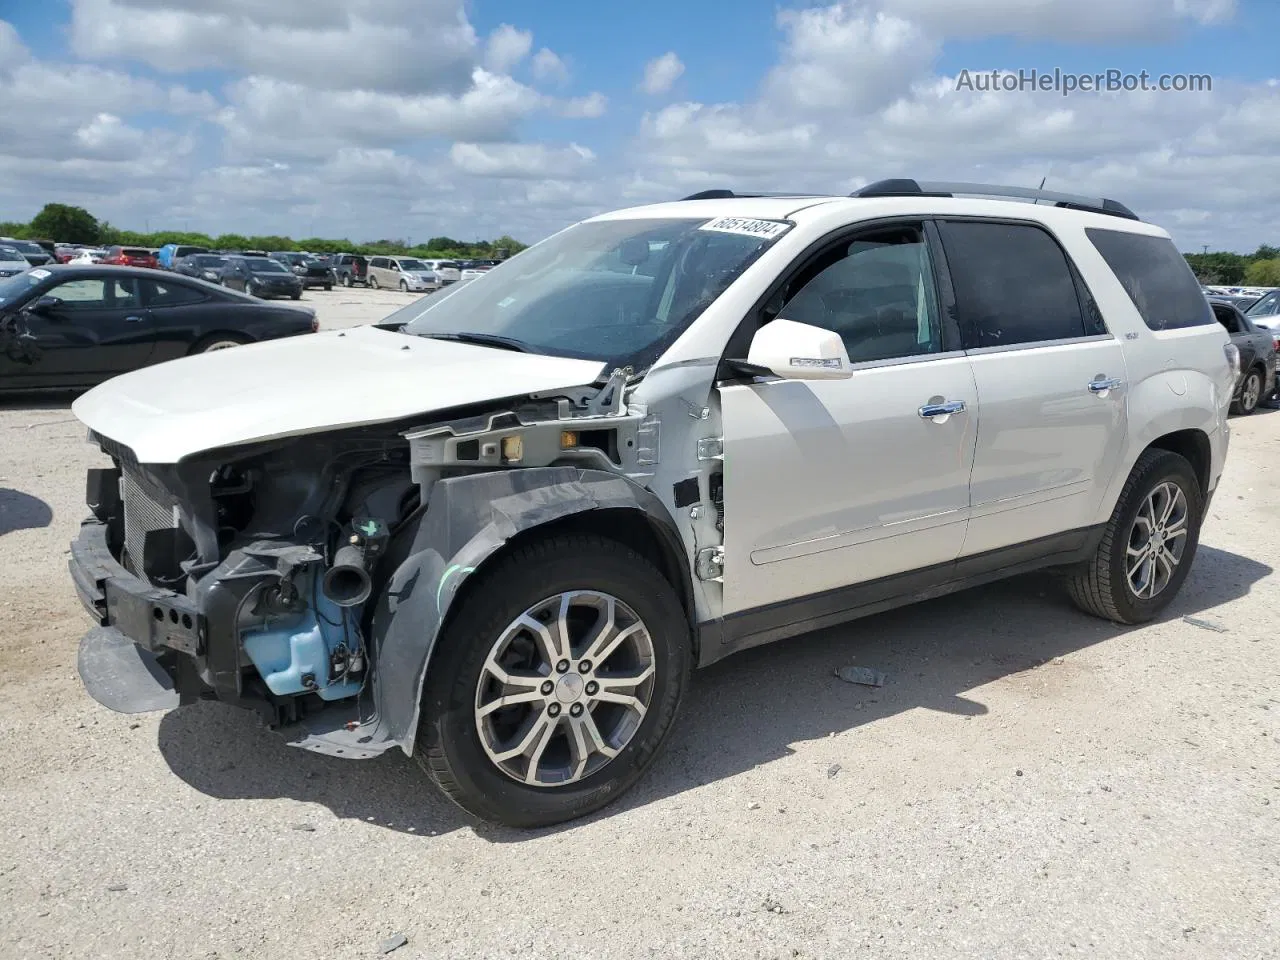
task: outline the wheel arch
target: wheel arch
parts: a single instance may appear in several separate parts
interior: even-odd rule
[[[1162,449],[1179,455],[1190,462],[1200,485],[1202,496],[1207,496],[1211,479],[1212,451],[1209,437],[1204,431],[1197,429],[1185,429],[1162,435],[1153,440],[1145,449]]]
[[[242,345],[246,345],[257,341],[256,337],[251,336],[243,331],[221,330],[204,334],[194,341],[188,349],[188,355],[193,355],[201,352],[210,343],[220,340],[232,340]]]
[[[375,700],[384,735],[412,755],[423,688],[441,630],[481,582],[478,576],[512,550],[537,538],[568,533],[588,533],[619,541],[652,561],[677,592],[690,624],[691,642],[696,643],[690,565],[674,522],[656,496],[628,479],[601,471],[551,467],[477,474],[437,481],[431,491],[429,502],[404,556],[381,592],[373,617],[371,642],[377,657],[373,682]]]

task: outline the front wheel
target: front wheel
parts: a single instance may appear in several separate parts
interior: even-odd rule
[[[325,283],[322,288],[327,292],[331,292],[333,289],[333,283]]]
[[[1197,548],[1204,507],[1203,495],[1195,471],[1187,460],[1174,452],[1150,448],[1139,457],[1124,487],[1093,558],[1070,572],[1068,587],[1073,600],[1083,611],[1123,624],[1137,624],[1153,620],[1175,597],[1189,572]]]
[[[378,289],[379,285],[377,280],[375,276],[370,275],[367,279],[367,285],[374,289]]]
[[[687,683],[691,661],[690,627],[674,588],[647,559],[619,543],[594,536],[559,536],[516,549],[470,584],[461,606],[440,637],[425,682],[415,758],[459,806],[482,819],[517,827],[545,826],[580,817],[610,803],[636,781],[652,761],[671,728]]]
[[[353,284],[351,274],[343,274],[342,280],[342,284],[344,287],[351,288]]]
[[[1255,411],[1261,399],[1263,380],[1262,373],[1255,368],[1248,371],[1241,385],[1239,398],[1232,403],[1232,412],[1241,415],[1249,415]]]
[[[406,281],[400,280],[399,286],[400,292],[404,293],[408,293],[409,291],[408,285]]]

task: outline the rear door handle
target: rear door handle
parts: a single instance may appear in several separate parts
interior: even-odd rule
[[[1122,380],[1115,378],[1096,378],[1088,384],[1088,389],[1095,394],[1102,395],[1107,394],[1110,390],[1118,388],[1122,385]]]
[[[944,422],[950,415],[964,412],[966,406],[964,401],[946,401],[939,403],[931,403],[921,406],[918,411],[919,416],[924,419],[928,419],[940,423]]]

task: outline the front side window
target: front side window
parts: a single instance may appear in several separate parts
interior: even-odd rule
[[[732,282],[792,225],[786,222],[724,218],[683,218],[602,220],[577,224],[528,249],[466,284],[457,284],[436,295],[409,322],[404,332],[420,335],[472,334],[506,339],[534,352],[611,362],[641,369],[651,364]],[[619,262],[642,269],[626,274],[610,268]]]
[[[942,344],[933,272],[926,240],[919,226],[897,227],[845,240],[824,253],[797,278],[800,289],[783,304],[779,317],[820,327],[840,334],[852,363],[883,360],[939,352]]]
[[[1170,330],[1215,323],[1213,312],[1186,260],[1168,238],[1088,227],[1086,234],[1124,288],[1148,328],[1154,330]]]
[[[1083,337],[1094,330],[1087,330],[1076,281],[1065,254],[1054,238],[1038,227],[1030,225],[981,222],[950,221],[939,224],[956,298],[957,314],[973,348],[987,348]]]
[[[139,303],[137,280],[131,278],[78,278],[57,284],[46,293],[61,300],[60,308],[68,310],[131,308]]]

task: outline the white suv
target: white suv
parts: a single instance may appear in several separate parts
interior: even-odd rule
[[[99,626],[82,641],[81,675],[93,696],[117,710],[155,709],[211,697],[256,708],[296,746],[346,758],[371,757],[395,746],[415,757],[451,798],[480,817],[515,825],[552,824],[602,807],[636,781],[668,734],[691,671],[736,651],[1034,568],[1062,567],[1073,598],[1087,612],[1131,625],[1155,618],[1182,587],[1226,456],[1228,410],[1240,359],[1169,236],[1113,201],[978,185],[883,181],[848,197],[707,195],[595,217],[558,233],[469,283],[372,326],[263,343],[147,367],[90,390],[72,408],[116,466],[89,474],[90,517],[72,548],[72,579]]]

